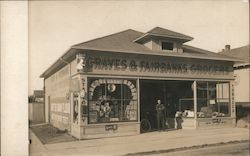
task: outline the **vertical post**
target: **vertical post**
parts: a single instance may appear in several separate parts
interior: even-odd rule
[[[51,123],[51,103],[50,96],[48,96],[48,111],[47,109],[48,113],[48,123]]]
[[[71,63],[69,63],[69,87],[68,92],[69,98],[68,103],[69,101],[69,107],[68,105],[69,111],[68,109],[69,113],[68,120],[69,127],[69,131],[71,131],[71,124],[73,123],[72,118],[72,110],[71,112],[72,108],[71,105],[73,105],[72,101],[71,92]]]
[[[137,120],[139,124],[138,129],[138,133],[140,133],[140,105],[141,107],[140,100],[140,81],[138,77],[137,82],[137,103],[138,101],[137,106]]]
[[[164,97],[163,102],[165,104],[165,108],[167,106],[167,102],[166,91],[166,83],[167,82],[163,81],[163,85],[161,86],[165,87],[163,89],[164,95],[163,99]]]
[[[125,112],[124,114],[125,107],[124,109],[124,97],[123,90],[122,81],[121,83],[121,91],[120,89],[121,96],[121,100],[122,98],[121,103],[121,118],[123,121],[125,117],[124,116]],[[122,80],[123,82],[123,79]]]
[[[46,93],[45,88],[46,90],[45,85],[45,77],[43,80],[43,94],[44,92],[43,99],[43,121],[46,122],[46,117],[47,119],[46,114],[46,109],[45,104],[46,106],[45,102],[46,104],[46,100],[45,96],[46,98]]]
[[[77,126],[78,130],[77,134],[78,132],[77,136],[78,134],[78,138],[80,141],[81,137],[81,122],[82,124],[81,120],[82,122],[81,109],[81,101],[80,92],[78,92],[78,99],[77,97],[78,103],[78,128]]]
[[[81,120],[82,122],[81,108],[81,99],[80,90],[78,93],[78,124],[80,125],[82,124]],[[77,81],[80,82],[80,81],[81,80]],[[80,85],[79,83],[78,85]]]
[[[208,82],[206,82],[206,86],[207,94],[206,100],[207,102],[207,106],[209,106],[210,95],[209,94],[209,87]]]
[[[194,109],[195,121],[197,118],[197,81],[195,80],[193,84],[193,95],[194,105]]]
[[[71,125],[75,122],[73,121],[74,119],[74,111],[73,113],[74,109],[74,97],[73,92],[70,92],[70,119]]]

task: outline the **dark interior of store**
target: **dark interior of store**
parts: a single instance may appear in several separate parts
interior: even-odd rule
[[[169,123],[166,127],[168,129],[174,129],[175,127],[175,117],[176,111],[180,110],[179,109],[179,105],[180,99],[192,99],[193,97],[192,85],[193,81],[188,81],[168,80],[140,80],[140,118],[141,120],[146,118],[150,121],[152,131],[156,130],[157,128],[156,108],[157,100],[161,100],[161,101],[164,105],[166,109],[166,116],[165,120]],[[188,103],[181,106],[183,107],[190,107],[192,102],[187,102]]]

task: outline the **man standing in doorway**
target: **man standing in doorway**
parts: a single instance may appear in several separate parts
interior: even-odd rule
[[[157,121],[158,131],[166,129],[165,128],[165,107],[161,102],[161,100],[157,100],[156,110],[157,112]]]

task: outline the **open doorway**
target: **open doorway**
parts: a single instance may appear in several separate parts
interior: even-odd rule
[[[179,109],[180,101],[183,99],[191,99],[193,98],[193,94],[192,85],[193,81],[161,80],[140,80],[140,119],[141,121],[146,118],[149,122],[151,126],[151,131],[157,130],[157,124],[156,109],[155,107],[158,99],[161,100],[164,105],[166,109],[166,114],[165,119],[168,123],[166,127],[168,129],[173,129],[176,127],[175,124],[175,115],[176,113]]]

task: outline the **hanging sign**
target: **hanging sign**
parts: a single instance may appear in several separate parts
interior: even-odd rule
[[[107,87],[109,92],[114,92],[116,90],[116,86],[113,84],[108,84],[108,86]]]

